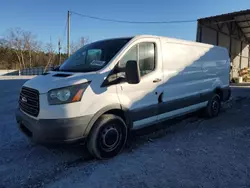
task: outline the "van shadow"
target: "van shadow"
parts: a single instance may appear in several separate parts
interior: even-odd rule
[[[127,141],[123,152],[131,152],[139,148],[146,143],[170,135],[175,134],[181,130],[183,123],[187,124],[192,123],[199,122],[197,121],[203,120],[200,116],[200,112],[195,112],[173,119],[169,120],[146,127],[139,130],[131,131],[128,135]],[[54,144],[44,145],[41,147],[46,147],[49,151],[58,153],[59,152],[65,153],[66,156],[71,155],[77,156],[75,160],[68,161],[64,164],[67,168],[74,167],[78,165],[82,165],[86,163],[95,159],[89,152],[85,143],[79,144],[74,143],[72,144]]]
[[[178,133],[183,127],[183,123],[186,124],[198,122],[203,120],[200,114],[202,112],[199,111],[195,112],[178,117],[158,123],[145,127],[142,128],[138,130],[134,130],[129,133],[128,139],[126,144],[126,148],[127,152],[130,152],[134,150],[147,142],[153,142],[153,141],[169,135],[172,135]]]

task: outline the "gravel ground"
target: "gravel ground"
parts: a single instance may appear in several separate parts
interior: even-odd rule
[[[29,78],[19,78],[0,79],[0,115],[0,188],[25,187],[49,187],[53,188],[80,187],[92,188],[107,187],[130,187],[142,188],[151,187],[201,187],[205,188],[222,187],[232,188],[239,187],[250,187],[250,129],[249,124],[250,116],[250,86],[232,87],[233,100],[223,105],[222,113],[217,118],[206,120],[193,115],[188,117],[162,123],[153,128],[149,128],[132,134],[124,152],[111,160],[101,161],[94,160],[88,155],[84,146],[44,147],[30,143],[20,132],[17,127],[15,122],[14,111],[16,107],[19,91],[22,84]]]

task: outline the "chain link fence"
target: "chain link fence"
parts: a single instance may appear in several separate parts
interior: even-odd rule
[[[32,75],[40,75],[44,73],[45,72],[53,70],[54,68],[54,66],[50,66],[46,68],[46,71],[45,71],[45,67],[40,67],[30,68],[19,70],[5,74],[5,76],[12,76],[23,75],[27,76]]]

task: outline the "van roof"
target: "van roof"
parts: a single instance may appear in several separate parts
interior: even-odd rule
[[[136,35],[134,36],[120,37],[108,38],[103,40],[103,41],[107,40],[118,39],[134,39],[134,40],[143,38],[147,37],[148,38],[159,38],[163,40],[167,40],[169,42],[184,44],[191,45],[199,46],[204,47],[213,47],[226,49],[227,48],[222,47],[209,44],[203,43],[198,42],[194,41],[185,40],[176,38],[167,37],[163,36],[151,35]]]
[[[207,47],[214,47],[226,49],[224,47],[208,44],[199,42],[186,40],[182,39],[175,38],[162,36],[150,35],[137,35],[132,38],[138,39],[146,37],[155,38],[159,38],[163,40],[167,40],[169,42],[177,43],[186,44],[198,46]]]

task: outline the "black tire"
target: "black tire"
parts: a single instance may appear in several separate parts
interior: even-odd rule
[[[95,157],[99,159],[106,159],[111,158],[115,156],[120,153],[124,146],[127,140],[128,129],[123,119],[118,116],[111,114],[104,114],[96,121],[92,129],[88,138],[87,145],[89,152]]]
[[[219,112],[220,114],[221,104],[221,100],[219,95],[218,94],[214,94],[212,98],[209,101],[206,108],[204,109],[205,115],[208,118],[212,118],[218,116]]]

